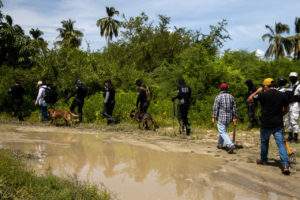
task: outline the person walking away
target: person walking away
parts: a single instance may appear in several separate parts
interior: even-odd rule
[[[258,164],[267,165],[269,144],[269,140],[272,133],[275,140],[279,151],[279,155],[282,163],[282,173],[286,175],[290,174],[289,165],[289,160],[286,147],[284,143],[284,129],[283,116],[289,112],[289,105],[287,96],[283,93],[276,90],[274,86],[274,82],[272,78],[268,78],[263,81],[263,87],[258,88],[257,91],[250,95],[247,101],[252,102],[256,101],[260,102],[262,115],[261,118],[261,127],[260,131],[261,147],[260,159],[257,159],[256,163]]]
[[[286,89],[287,79],[283,78],[278,78],[278,82],[279,88],[278,86],[277,90],[284,93],[286,92]]]
[[[104,103],[102,113],[105,118],[107,118],[107,125],[112,124],[116,123],[115,122],[114,118],[112,116],[113,111],[115,104],[115,89],[110,79],[106,79],[104,82],[105,86],[105,89],[103,95],[104,99]]]
[[[219,137],[218,144],[217,148],[220,149],[223,147],[224,140],[228,149],[228,153],[232,153],[235,148],[235,146],[230,139],[226,132],[227,129],[229,125],[233,120],[234,124],[236,124],[237,120],[237,111],[236,104],[234,98],[228,91],[228,87],[227,83],[222,83],[220,86],[220,93],[216,96],[213,107],[212,123],[214,124],[215,122],[215,118],[218,122],[217,125],[219,133]]]
[[[257,103],[251,102],[247,102],[246,100],[248,111],[248,116],[250,124],[249,125],[247,129],[247,130],[251,130],[253,127],[258,126],[258,124],[257,120],[255,116],[257,107]],[[253,93],[257,90],[254,86],[252,80],[248,80],[244,83],[247,85],[248,89],[247,98]]]
[[[48,121],[47,110],[47,104],[45,100],[46,91],[47,87],[48,86],[44,85],[42,81],[38,81],[37,86],[39,89],[37,97],[35,103],[35,105],[39,105],[41,109],[42,122],[43,121]]]
[[[297,143],[298,142],[299,126],[299,119],[300,105],[299,100],[300,102],[300,85],[298,80],[298,74],[295,72],[291,72],[289,76],[291,83],[286,89],[285,93],[286,93],[288,97],[290,110],[286,117],[286,121],[285,121],[289,135],[287,140],[291,142],[293,141]]]
[[[149,108],[151,98],[150,94],[150,90],[149,90],[148,86],[144,85],[141,80],[137,80],[136,83],[137,87],[138,85],[138,91],[137,89],[138,94],[136,103],[136,107],[137,111],[139,108],[140,112],[141,113],[146,113],[148,108]]]
[[[18,116],[19,121],[24,121],[21,110],[23,109],[21,109],[23,102],[23,96],[25,92],[24,88],[21,85],[19,80],[15,80],[14,86],[9,89],[8,93],[11,94],[12,98],[12,101],[14,113],[14,117],[16,117]]]
[[[74,111],[76,107],[78,108],[79,122],[82,122],[82,115],[83,115],[82,111],[84,104],[84,100],[87,94],[87,88],[82,82],[80,79],[76,79],[75,83],[77,87],[76,88],[72,94],[65,100],[67,101],[72,97],[76,96],[73,101],[71,105],[70,110],[72,113],[76,113]]]
[[[180,127],[179,129],[179,133],[182,134],[184,130],[184,125],[186,128],[186,133],[189,137],[191,131],[190,126],[188,122],[188,113],[190,105],[191,95],[191,91],[190,87],[186,85],[185,81],[183,78],[179,78],[178,80],[178,84],[179,84],[177,88],[177,96],[173,97],[172,100],[172,101],[176,101],[174,100],[178,99],[177,111],[178,115],[178,119]]]

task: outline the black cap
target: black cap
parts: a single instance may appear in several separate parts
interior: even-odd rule
[[[20,80],[18,79],[16,79],[15,82],[16,83],[20,84]]]
[[[139,86],[142,84],[142,80],[138,79],[137,81],[136,79],[136,85]]]
[[[285,86],[287,83],[287,79],[283,78],[278,78],[278,82],[279,86]]]

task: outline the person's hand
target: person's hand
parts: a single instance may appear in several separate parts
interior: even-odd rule
[[[215,120],[214,116],[211,120],[212,124],[216,123],[215,122]]]
[[[237,119],[233,119],[233,123],[235,127],[237,123]]]

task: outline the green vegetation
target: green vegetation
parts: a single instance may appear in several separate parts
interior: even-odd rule
[[[172,125],[172,106],[171,97],[176,94],[177,83],[178,77],[183,77],[191,88],[193,101],[189,115],[192,125],[206,125],[210,123],[213,101],[218,92],[220,83],[228,82],[230,91],[237,101],[239,118],[240,122],[247,121],[247,110],[245,102],[247,88],[244,82],[248,79],[252,79],[255,85],[259,86],[265,78],[270,77],[276,79],[280,77],[287,77],[291,71],[299,72],[300,60],[292,60],[284,57],[285,50],[271,48],[270,55],[277,59],[271,60],[265,60],[256,56],[254,52],[228,50],[221,53],[220,49],[230,37],[226,29],[227,21],[223,20],[215,25],[211,25],[208,31],[204,32],[176,27],[170,32],[170,18],[159,14],[157,22],[150,20],[145,13],[129,18],[124,15],[122,22],[114,21],[113,16],[120,13],[111,6],[107,11],[108,16],[97,21],[101,33],[108,37],[109,45],[100,51],[93,52],[89,48],[85,51],[78,48],[83,36],[75,33],[72,20],[62,21],[63,28],[58,28],[61,45],[56,48],[49,48],[46,42],[40,39],[42,34],[35,34],[32,39],[24,34],[19,28],[6,20],[7,14],[1,19],[0,34],[0,41],[1,45],[0,52],[0,108],[2,117],[12,112],[10,97],[7,93],[8,89],[13,85],[15,79],[20,79],[26,91],[24,106],[25,120],[38,121],[40,116],[38,108],[33,106],[37,93],[36,82],[42,80],[57,90],[59,102],[52,106],[58,109],[69,109],[71,101],[66,104],[64,100],[75,87],[74,81],[79,77],[87,86],[89,91],[85,103],[83,111],[83,121],[91,123],[106,123],[101,114],[103,102],[102,92],[104,79],[110,78],[117,89],[114,117],[123,122],[132,121],[129,117],[130,111],[135,107],[136,91],[135,80],[141,79],[149,86],[152,93],[152,99],[149,110],[155,120],[160,126],[167,125]],[[277,43],[276,35],[282,33],[282,30],[275,31],[269,26],[270,35],[263,36]],[[298,51],[294,48],[296,43],[292,41],[289,52]],[[112,36],[118,36],[118,40],[112,41]],[[117,28],[120,24],[121,28],[119,33]],[[298,41],[297,37],[293,37],[293,41]],[[273,43],[277,48],[279,44]],[[286,48],[283,44],[282,48]]]
[[[36,176],[33,171],[27,170],[23,162],[21,162],[21,158],[16,154],[8,153],[4,150],[0,150],[0,199],[4,199],[8,200],[13,199],[55,199],[59,200],[72,199],[88,200],[92,199],[105,200],[110,199],[109,194],[105,191],[100,192],[95,186],[91,186],[85,183],[82,183],[74,179],[70,180],[59,178],[55,176],[51,175],[40,176]]]

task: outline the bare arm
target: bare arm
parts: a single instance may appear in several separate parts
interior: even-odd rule
[[[283,115],[286,115],[289,111],[289,106],[285,106],[283,111]]]
[[[247,98],[247,102],[254,102],[253,97],[262,91],[263,91],[263,88],[261,87],[259,88]]]

